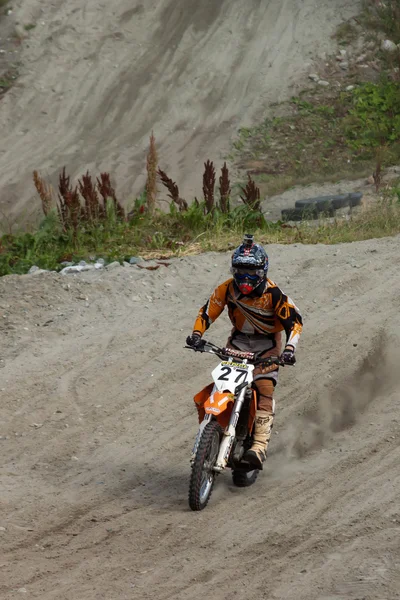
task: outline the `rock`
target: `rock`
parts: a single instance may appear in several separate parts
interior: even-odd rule
[[[346,70],[349,68],[349,64],[348,61],[341,61],[339,65],[341,69]]]
[[[0,532],[2,532],[6,531],[6,528],[4,527],[0,527]]]
[[[347,91],[351,91],[356,88],[355,87],[354,85],[350,85],[345,88],[346,90]]]
[[[64,261],[60,263],[62,266],[66,267],[73,266],[74,263],[69,261]]]
[[[357,64],[362,63],[366,60],[367,56],[366,54],[361,54],[363,55],[358,56],[356,60],[356,62]]]
[[[64,274],[77,273],[85,271],[93,270],[96,269],[94,265],[87,264],[85,261],[81,261],[81,263],[77,265],[68,266],[61,270],[60,273],[64,275]]]
[[[142,262],[142,259],[139,257],[133,257],[135,256],[131,257],[129,261],[130,265],[134,265],[140,262]]]
[[[339,53],[343,58],[347,56],[347,51],[344,49],[340,49]]]
[[[316,83],[318,83],[318,85],[325,87],[327,87],[331,84],[328,81],[324,80],[320,80]]]
[[[97,259],[95,264],[99,264],[103,266],[105,266],[105,259],[101,258],[99,258]]]
[[[120,264],[118,261],[114,261],[107,265],[106,269],[109,270],[113,270],[122,266]]]
[[[396,44],[392,41],[388,39],[384,40],[383,40],[381,44],[381,50],[389,52],[393,52],[397,50],[397,48]]]
[[[49,272],[48,270],[42,269],[36,266],[32,266],[29,271],[28,274],[32,275],[35,274],[35,275],[43,273]]]
[[[125,267],[129,267],[131,266],[130,263],[129,263],[125,261],[123,261],[122,266]]]
[[[98,261],[94,264],[94,268],[97,270],[99,269],[103,269],[105,265],[105,263],[103,259],[99,259],[103,261],[102,262]]]
[[[320,78],[319,77],[318,75],[313,73],[314,74],[309,74],[309,79],[314,80],[312,81],[318,82]]]

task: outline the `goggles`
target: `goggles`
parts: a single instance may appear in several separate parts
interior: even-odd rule
[[[244,268],[240,268],[232,267],[231,271],[234,276],[236,281],[240,282],[241,281],[251,281],[256,282],[263,278],[266,272],[262,269],[251,270]]]

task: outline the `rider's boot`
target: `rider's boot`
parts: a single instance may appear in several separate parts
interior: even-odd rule
[[[262,465],[266,458],[268,444],[271,436],[271,431],[273,423],[273,414],[260,410],[256,410],[255,428],[252,447],[245,453],[243,458],[257,468],[262,469]]]

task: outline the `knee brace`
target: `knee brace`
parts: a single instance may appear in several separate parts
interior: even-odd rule
[[[257,396],[257,406],[259,410],[267,412],[273,415],[275,411],[275,403],[273,399],[274,389],[274,382],[270,379],[261,378],[254,381],[253,385],[256,390]]]

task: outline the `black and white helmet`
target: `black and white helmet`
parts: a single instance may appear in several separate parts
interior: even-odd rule
[[[238,287],[243,294],[249,294],[263,282],[267,278],[268,264],[268,257],[262,245],[254,243],[254,235],[246,234],[242,243],[233,253],[232,258],[232,266],[231,271]]]

